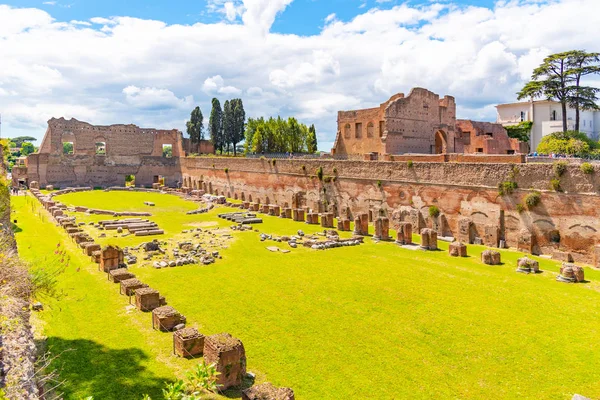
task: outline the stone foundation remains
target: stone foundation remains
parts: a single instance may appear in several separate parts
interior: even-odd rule
[[[215,363],[217,370],[220,374],[217,379],[217,384],[221,385],[220,390],[225,390],[231,387],[236,387],[241,386],[243,377],[246,375],[246,358],[244,346],[240,340],[233,337],[227,333],[223,333],[210,336],[205,339],[204,348],[204,359],[208,364]]]

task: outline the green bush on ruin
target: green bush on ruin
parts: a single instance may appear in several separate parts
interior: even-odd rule
[[[584,174],[593,174],[594,172],[594,168],[590,163],[586,162],[585,162],[581,164],[580,169]]]
[[[438,207],[434,205],[433,205],[429,207],[429,213],[430,217],[435,218],[436,218],[440,215],[440,211]]]
[[[320,166],[317,170],[316,173],[316,175],[320,181],[323,181],[324,174],[323,171],[323,167]]]
[[[378,188],[382,188],[382,184],[383,185],[381,180],[378,180],[377,182],[377,186]]]
[[[519,203],[516,204],[516,209],[518,213],[521,213],[525,211],[525,206],[523,204]]]
[[[558,192],[562,190],[561,187],[560,183],[560,179],[555,178],[550,180],[550,188],[553,190]]]
[[[567,163],[563,161],[558,161],[560,162],[555,162],[553,165],[553,169],[555,177],[559,178],[566,172],[568,164]]]
[[[541,193],[536,191],[525,196],[524,201],[528,208],[530,209],[538,205],[541,201]]]
[[[227,175],[229,172],[229,168],[225,168],[224,171]]]
[[[514,181],[504,181],[499,183],[498,188],[499,195],[503,196],[512,194],[514,190],[518,188],[518,184]]]
[[[412,168],[413,166],[413,162],[412,160],[408,160],[407,162],[407,166],[408,168]]]

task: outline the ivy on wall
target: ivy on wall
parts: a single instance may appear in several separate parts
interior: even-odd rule
[[[533,124],[533,122],[529,121],[523,121],[518,124],[511,126],[506,126],[505,128],[510,138],[515,138],[525,142],[529,142],[530,135]]]

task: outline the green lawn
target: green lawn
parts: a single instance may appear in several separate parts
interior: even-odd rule
[[[222,246],[223,259],[209,266],[188,266],[157,270],[142,261],[130,269],[142,280],[155,288],[205,334],[228,332],[240,338],[246,347],[249,370],[258,373],[259,379],[294,388],[298,399],[389,399],[393,398],[530,399],[570,399],[573,393],[599,398],[598,372],[600,368],[600,272],[586,267],[587,284],[570,285],[554,281],[560,264],[540,258],[542,274],[527,276],[514,272],[519,252],[501,251],[505,266],[485,266],[478,259],[483,246],[469,246],[470,258],[456,259],[447,256],[447,243],[440,242],[441,252],[404,250],[392,243],[373,243],[368,237],[362,246],[319,251],[301,248],[286,254],[268,252],[265,246],[286,244],[259,241],[257,232],[232,232],[234,239]],[[66,397],[75,399],[87,392],[99,398],[137,399],[145,392],[156,394],[163,380],[172,379],[194,364],[171,356],[171,336],[151,331],[150,315],[126,309],[127,301],[68,240],[32,199],[13,198],[13,208],[18,228],[17,238],[21,255],[36,263],[52,254],[58,240],[74,252],[70,267],[59,279],[66,296],[39,315],[50,347],[75,349],[60,356],[57,363],[63,365]],[[227,223],[215,217],[223,208],[191,217],[184,213],[199,206],[171,195],[117,192],[86,192],[59,196],[60,202],[114,210],[149,210],[166,235],[162,239],[171,243],[185,236],[181,230],[218,223],[225,228]],[[299,228],[310,234],[321,228],[272,217],[264,217],[265,223],[256,227],[262,232],[292,235]],[[129,246],[149,239],[131,237],[107,237],[100,242]],[[108,218],[77,214],[81,222]],[[143,201],[155,201],[156,207],[143,206]],[[96,238],[98,231],[88,228]]]

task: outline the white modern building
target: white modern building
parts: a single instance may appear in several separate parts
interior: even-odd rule
[[[545,100],[538,101],[529,101],[497,105],[497,122],[505,126],[515,125],[522,121],[529,121],[533,122],[530,144],[532,152],[535,150],[543,137],[552,133],[562,131],[562,111],[560,102]],[[580,111],[580,125],[579,130],[585,133],[591,138],[597,140],[600,136],[600,111]],[[575,128],[575,110],[571,108],[567,108],[567,119],[568,129],[571,130]]]

